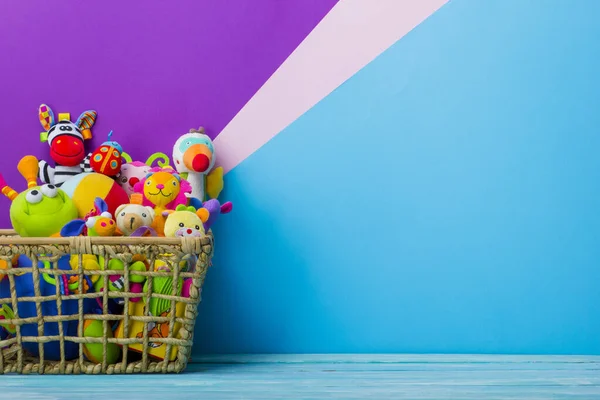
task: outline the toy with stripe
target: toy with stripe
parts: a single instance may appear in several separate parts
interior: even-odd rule
[[[69,196],[62,190],[54,185],[37,186],[36,178],[38,167],[37,159],[32,156],[27,156],[20,161],[18,167],[20,173],[27,181],[28,189],[19,193],[8,185],[0,173],[0,191],[11,200],[10,219],[14,229],[22,237],[43,237],[56,236],[62,227],[69,222],[77,218],[77,208]]]
[[[33,156],[24,156],[19,162],[17,168],[20,173],[26,180],[28,189],[38,186],[37,181],[38,163],[37,159]],[[0,188],[2,193],[12,201],[17,197],[19,193],[6,184],[0,173]]]
[[[83,142],[92,138],[91,129],[96,121],[97,115],[96,111],[90,110],[83,112],[75,122],[70,121],[70,113],[60,113],[56,119],[51,108],[44,103],[39,107],[38,114],[40,122],[45,131],[40,134],[40,142],[47,142],[50,147],[50,156],[55,164],[54,168],[45,160],[39,160],[39,177],[42,182],[59,186],[73,176],[85,171],[84,166],[86,162],[86,155]]]

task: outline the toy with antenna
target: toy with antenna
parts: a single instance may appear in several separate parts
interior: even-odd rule
[[[108,140],[103,143],[93,152],[89,156],[89,167],[85,165],[84,169],[112,177],[118,176],[120,172],[122,164],[122,159],[123,147],[117,142],[112,140],[113,131],[111,130],[108,134]]]
[[[38,186],[37,182],[38,166],[37,159],[33,156],[26,156],[19,162],[18,167],[19,172],[27,181],[27,190],[20,193],[8,185],[0,173],[0,191],[11,200],[10,217],[13,227],[18,234],[23,237],[44,237],[57,236],[62,227],[77,217],[77,209],[69,196],[57,186],[50,184]]]

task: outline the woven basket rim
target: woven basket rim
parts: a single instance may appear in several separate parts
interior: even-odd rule
[[[145,244],[168,245],[176,245],[181,244],[186,240],[198,241],[202,244],[210,244],[212,237],[212,232],[208,231],[204,236],[189,238],[191,237],[132,237],[122,236],[100,237],[92,237],[86,236],[85,239],[90,241],[91,245],[134,245]],[[73,241],[74,237],[21,237],[17,235],[16,231],[9,229],[0,229],[0,245],[70,245]]]

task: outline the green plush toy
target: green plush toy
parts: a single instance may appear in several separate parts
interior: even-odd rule
[[[69,222],[77,218],[78,214],[76,206],[68,195],[59,188],[53,185],[37,186],[36,178],[31,178],[31,174],[24,173],[23,167],[28,165],[36,169],[37,160],[31,156],[27,156],[19,164],[19,169],[28,182],[28,189],[20,194],[6,184],[4,179],[0,173],[0,188],[3,194],[11,200],[10,215],[11,222],[16,232],[22,237],[44,237],[57,236],[61,228]]]

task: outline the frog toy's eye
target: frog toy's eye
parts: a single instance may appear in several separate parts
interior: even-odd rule
[[[112,219],[112,214],[109,212],[102,212],[101,215],[101,217],[108,218],[108,219]]]
[[[199,231],[200,230],[200,226],[196,225],[195,228],[195,229]]]
[[[35,189],[33,190],[32,190],[26,194],[26,201],[31,204],[37,204],[41,202],[43,197],[43,196],[40,190],[36,189]]]
[[[44,195],[50,198],[53,198],[57,196],[58,192],[57,188],[53,185],[45,185],[40,188],[40,189],[43,195]]]
[[[179,227],[183,227],[182,228],[185,226],[183,222],[181,222],[180,224],[179,222]]]

